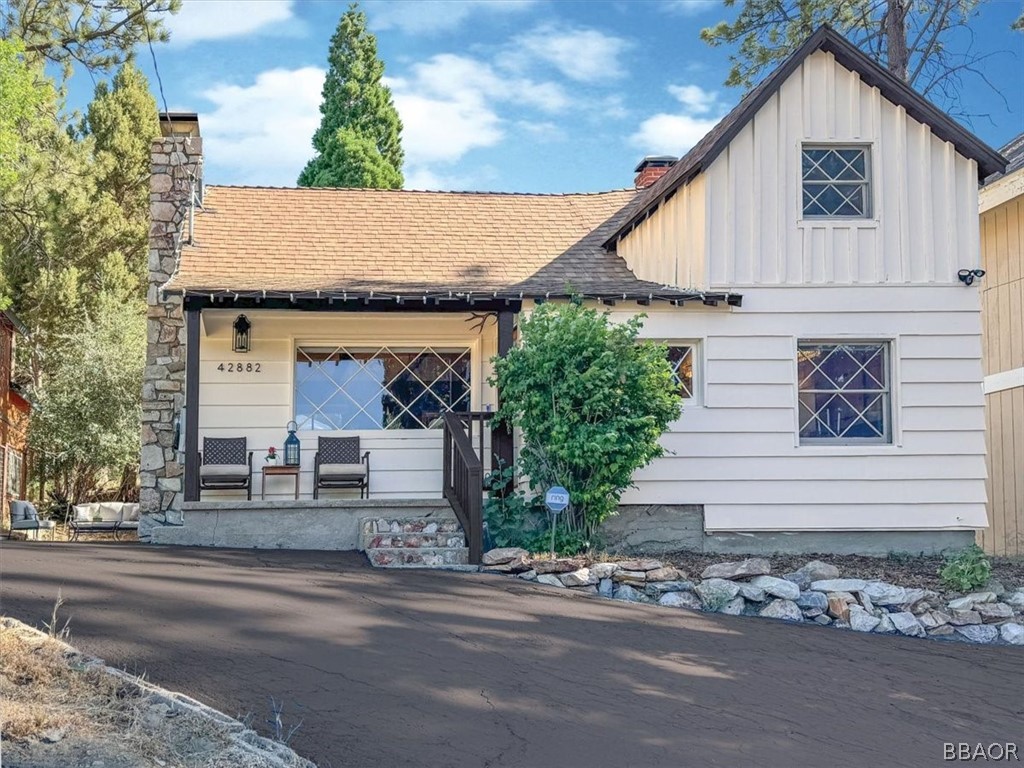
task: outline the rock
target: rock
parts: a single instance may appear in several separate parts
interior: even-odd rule
[[[1024,627],[1019,623],[1008,622],[1001,625],[999,629],[1002,640],[1007,643],[1013,645],[1024,645]]]
[[[533,581],[537,579],[537,572],[533,569],[517,574],[518,578],[529,581]]]
[[[739,597],[739,596],[729,601],[719,609],[718,613],[729,615],[738,616],[742,614],[746,606],[746,602],[743,597]]]
[[[849,603],[846,598],[847,593],[839,592],[837,593],[830,593],[827,595],[828,613],[831,617],[844,621],[848,621],[850,612]]]
[[[791,601],[799,597],[800,593],[799,587],[795,584],[785,579],[764,575],[751,578],[748,583],[753,586],[763,589],[768,594]]]
[[[627,571],[640,571],[645,572],[659,569],[664,566],[660,561],[652,559],[637,559],[633,560],[623,561],[618,563],[620,568]]]
[[[535,582],[556,587],[565,588],[565,586],[557,576],[553,574],[538,574]]]
[[[974,625],[981,624],[982,620],[980,615],[977,611],[971,610],[955,609],[951,609],[950,622],[954,626]]]
[[[983,625],[969,625],[957,627],[956,632],[971,642],[980,643],[992,643],[1000,634],[1000,629],[994,626],[981,624]]]
[[[889,614],[889,618],[893,625],[896,631],[903,635],[915,637],[923,637],[926,635],[925,630],[916,616],[908,611]]]
[[[565,573],[576,570],[580,567],[580,563],[576,561],[563,559],[559,560],[542,560],[538,559],[531,562],[532,567],[539,574],[556,574]]]
[[[812,580],[805,574],[799,571],[787,573],[782,575],[782,578],[797,584],[801,590],[807,590],[809,587]]]
[[[835,566],[829,563],[819,560],[815,560],[807,563],[796,572],[804,575],[811,582],[822,580],[826,580],[837,579],[840,574],[839,569]]]
[[[769,603],[760,610],[758,615],[762,617],[779,619],[788,621],[799,622],[803,620],[802,614],[798,606],[792,600],[784,599],[776,599]]]
[[[969,609],[979,604],[996,602],[996,593],[989,591],[970,593],[963,597],[952,600],[947,605],[952,609]]]
[[[682,579],[683,575],[678,569],[669,566],[646,571],[646,580],[649,582],[657,582],[676,581]]]
[[[907,591],[902,587],[885,582],[879,581],[873,581],[867,583],[861,593],[868,596],[873,604],[882,606],[899,605],[906,603],[907,599]]]
[[[481,565],[480,571],[486,573],[518,573],[530,570],[526,556],[521,555],[508,562],[495,565]]]
[[[717,610],[738,595],[739,589],[737,583],[718,578],[709,578],[696,585],[695,591],[707,609],[713,611]]]
[[[939,638],[951,636],[955,634],[955,629],[950,625],[946,624],[927,630],[928,637],[933,638]]]
[[[617,582],[633,582],[641,584],[646,583],[646,571],[619,569],[612,574],[612,579]]]
[[[54,728],[50,728],[42,732],[39,737],[42,742],[49,744],[54,744],[60,742],[65,737],[65,730],[62,728],[56,727]]]
[[[649,602],[651,598],[648,598],[641,592],[632,586],[625,584],[620,584],[614,589],[613,596],[614,599],[632,602]]]
[[[888,614],[885,614],[879,617],[880,622],[874,630],[875,633],[886,634],[890,634],[896,631],[894,624]]]
[[[1024,610],[1024,590],[1019,590],[1004,597],[1004,602],[1018,610]]]
[[[856,596],[862,607],[869,613],[874,613],[875,608],[871,599],[867,592],[858,592]]]
[[[938,594],[930,590],[911,588],[906,590],[906,599],[898,606],[904,611],[916,612],[922,609],[916,606],[921,600],[938,600]],[[928,610],[931,606],[926,607],[922,610]]]
[[[763,602],[767,599],[765,590],[747,583],[738,583],[740,597],[753,602]]]
[[[828,608],[828,599],[824,593],[811,591],[801,592],[794,602],[805,612],[812,610],[822,613]]]
[[[825,592],[847,592],[851,593],[855,592],[864,591],[867,583],[861,579],[828,579],[811,581],[810,590]]]
[[[574,592],[593,595],[599,595],[598,589],[596,585],[584,585],[582,586],[578,586],[570,587]]]
[[[918,616],[919,622],[928,630],[934,629],[949,624],[950,618],[948,614],[938,611],[932,610]]]
[[[600,580],[605,579],[609,579],[619,568],[618,564],[614,563],[595,563],[590,566],[590,571],[593,576]]]
[[[1010,606],[1004,603],[998,602],[993,603],[981,603],[976,605],[975,609],[981,616],[983,623],[996,623],[1008,619],[1013,618],[1014,612]]]
[[[984,587],[982,591],[991,592],[995,595],[997,600],[1007,595],[1009,591],[1006,588],[1000,581],[994,579],[990,580]]]
[[[595,584],[599,581],[591,572],[589,568],[584,567],[575,571],[563,574],[558,577],[563,585],[569,587],[580,587]]]
[[[833,622],[831,618],[823,614],[815,616],[812,620],[816,623],[825,626],[829,625]]]
[[[491,566],[505,564],[517,559],[525,559],[529,554],[525,549],[514,547],[507,547],[505,548],[496,548],[485,552],[482,556],[482,565]]]
[[[851,629],[861,632],[872,632],[881,622],[881,620],[867,612],[863,607],[857,606],[850,606],[849,613],[849,622]]]
[[[603,578],[599,580],[598,589],[598,593],[605,597],[611,598],[613,595],[614,582],[609,578]]]
[[[693,582],[682,580],[671,581],[649,582],[645,585],[644,590],[646,594],[656,598],[666,593],[686,591],[692,591],[694,587]]]
[[[685,608],[698,611],[703,609],[702,601],[694,594],[690,592],[670,592],[665,594],[658,600],[659,604],[665,606]]]
[[[708,566],[701,574],[701,579],[709,579],[713,578],[722,579],[744,578],[752,576],[765,575],[770,572],[770,564],[768,560],[763,558],[752,558],[737,562],[725,562]]]

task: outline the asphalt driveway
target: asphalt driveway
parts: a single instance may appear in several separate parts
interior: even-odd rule
[[[942,764],[943,742],[1024,742],[1024,649],[983,647],[879,636],[597,600],[495,576],[373,570],[355,553],[206,550],[99,544],[4,543],[0,544],[0,611],[36,625],[48,616],[59,589],[68,602],[72,640],[80,648],[234,715],[252,713],[257,727],[267,718],[270,696],[285,703],[285,721],[303,720],[292,746],[325,768],[396,766],[640,767],[669,766],[922,766]]]

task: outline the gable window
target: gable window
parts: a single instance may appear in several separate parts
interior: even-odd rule
[[[309,346],[296,347],[294,386],[294,419],[301,430],[325,430],[427,429],[435,426],[438,416],[448,412],[467,413],[471,406],[471,357],[469,348]]]
[[[802,152],[802,209],[804,218],[866,218],[870,216],[870,187],[868,173],[868,151],[867,147],[845,146],[818,146],[804,145]]]
[[[798,342],[799,436],[801,444],[891,443],[891,388],[890,343],[883,341],[846,342],[805,341]]]
[[[696,393],[694,370],[695,346],[691,344],[667,344],[667,359],[672,369],[673,381],[680,396],[684,399],[693,399]]]

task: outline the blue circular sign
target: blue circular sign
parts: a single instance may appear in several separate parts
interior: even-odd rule
[[[545,497],[545,504],[548,510],[555,514],[562,512],[569,506],[570,500],[569,492],[563,487],[559,486],[555,486],[547,490]]]

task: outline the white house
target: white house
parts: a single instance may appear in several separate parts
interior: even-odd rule
[[[168,116],[164,140],[154,143],[150,334],[142,465],[145,536],[154,541],[250,546],[353,547],[358,518],[374,508],[445,511],[450,500],[464,526],[475,528],[482,454],[512,457],[511,436],[459,432],[458,423],[485,424],[500,395],[488,386],[489,360],[514,344],[516,318],[539,302],[580,294],[620,317],[646,312],[645,336],[667,342],[687,405],[663,440],[670,454],[639,472],[607,534],[613,546],[734,551],[933,551],[969,543],[987,520],[979,281],[966,285],[957,275],[979,267],[978,183],[1005,166],[1003,158],[829,29],[821,29],[751,93],[680,161],[652,157],[638,168],[641,188],[583,195],[549,195],[201,187],[201,147],[195,115]],[[370,450],[369,495],[327,488],[314,495],[316,446],[327,436],[360,437],[359,456]],[[200,490],[202,444],[216,438],[243,438],[254,455],[250,489]],[[268,445],[280,448],[291,420],[301,445],[299,474],[267,478],[261,467]]]

